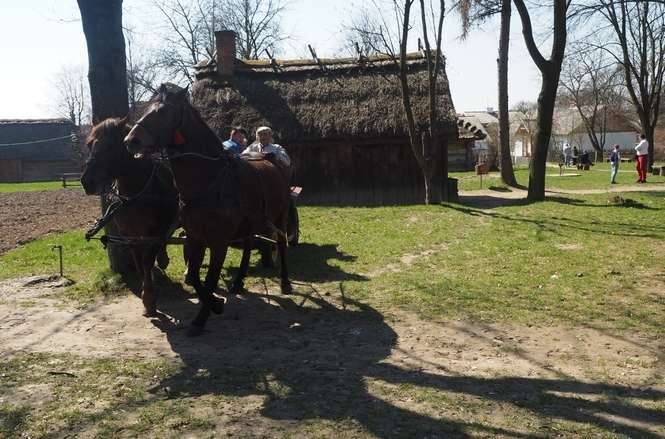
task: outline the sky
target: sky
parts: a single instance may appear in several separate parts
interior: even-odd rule
[[[87,70],[87,51],[76,0],[24,0],[20,2],[3,1],[0,10],[0,51],[1,55],[0,82],[3,92],[0,98],[0,119],[37,118],[57,117],[53,106],[54,92],[54,79],[63,67],[78,67]],[[473,32],[467,40],[459,41],[460,26],[457,17],[451,12],[444,23],[443,51],[447,59],[446,68],[455,109],[459,112],[497,108],[497,79],[498,21],[488,23]],[[297,58],[305,56],[307,44],[311,44],[316,50],[319,57],[328,57],[340,52],[343,42],[343,24],[347,23],[356,6],[367,0],[289,0],[283,19],[283,28],[290,37],[282,51],[281,58]],[[509,73],[509,92],[510,104],[525,100],[535,101],[540,87],[540,76],[525,49],[518,17],[516,13],[512,21]],[[136,29],[141,37],[158,44],[158,37],[151,32],[151,23],[156,15],[150,0],[124,0],[124,22]]]

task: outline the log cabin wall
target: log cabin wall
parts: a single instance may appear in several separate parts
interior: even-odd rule
[[[284,145],[291,156],[295,170],[293,184],[304,187],[298,203],[314,205],[342,205],[365,206],[393,205],[422,203],[424,198],[423,177],[406,139],[396,141],[327,142]],[[449,165],[451,171],[470,170],[473,165],[466,145],[454,141],[449,143]]]

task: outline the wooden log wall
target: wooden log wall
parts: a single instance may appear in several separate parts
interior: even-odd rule
[[[403,141],[390,143],[362,142],[348,142],[284,145],[292,158],[295,168],[294,183],[304,188],[298,202],[298,204],[368,206],[393,205],[421,203],[424,198],[423,180],[421,172],[407,143]],[[469,152],[461,145],[451,141],[449,145],[449,165],[451,171],[466,170],[472,169],[473,163],[469,159]]]

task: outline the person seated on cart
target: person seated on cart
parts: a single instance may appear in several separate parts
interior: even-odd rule
[[[231,129],[231,130],[229,139],[223,142],[224,149],[236,155],[241,154],[246,147],[247,141],[247,133],[245,129],[241,127],[235,127]]]
[[[287,152],[281,145],[274,143],[273,132],[271,128],[263,125],[256,130],[256,138],[255,142],[243,151],[242,155],[254,156],[259,155],[268,160],[281,170],[288,184],[290,185],[292,174],[291,160]],[[287,228],[288,243],[291,246],[297,245],[299,241],[299,222],[297,209],[295,205],[295,198],[300,191],[294,192],[292,187],[291,195],[289,199],[289,216]]]
[[[245,149],[242,153],[244,155],[251,155],[249,156],[260,154],[277,166],[282,170],[289,183],[291,179],[291,160],[286,151],[281,145],[274,143],[273,132],[271,128],[263,125],[256,130],[256,138],[255,142]]]

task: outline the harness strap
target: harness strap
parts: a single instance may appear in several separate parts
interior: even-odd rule
[[[153,167],[150,176],[142,189],[135,195],[131,197],[123,196],[116,192],[115,194],[118,199],[112,202],[107,208],[102,217],[98,218],[94,224],[85,234],[85,239],[88,241],[101,230],[104,226],[110,222],[112,218],[116,215],[123,209],[132,205],[144,195],[154,179],[156,174],[157,167],[157,163],[153,163]]]

